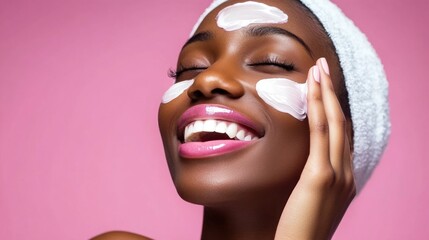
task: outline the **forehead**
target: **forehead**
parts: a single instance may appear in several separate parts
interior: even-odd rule
[[[303,40],[317,56],[322,56],[328,54],[322,50],[326,49],[321,42],[321,38],[327,36],[321,36],[321,28],[304,9],[296,0],[258,0],[252,2],[260,2],[272,7],[276,7],[288,15],[288,20],[286,23],[274,24],[277,26],[285,29],[291,32]],[[202,21],[196,32],[210,31],[215,33],[221,31],[216,22],[216,17],[221,10],[237,3],[248,2],[241,0],[230,0],[232,1],[227,1],[216,8]]]

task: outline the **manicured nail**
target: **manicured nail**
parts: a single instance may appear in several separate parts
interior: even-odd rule
[[[328,75],[330,74],[329,69],[328,63],[327,62],[325,58],[321,58],[321,61],[322,67],[325,73],[329,74]]]
[[[320,75],[319,68],[316,66],[311,67],[313,68],[312,71],[313,78],[315,81],[320,83]]]

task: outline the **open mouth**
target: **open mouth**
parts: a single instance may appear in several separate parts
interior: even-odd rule
[[[181,116],[178,121],[178,130],[177,135],[180,142],[179,147],[179,155],[185,158],[201,159],[214,156],[218,156],[237,151],[251,145],[257,140],[264,136],[264,128],[257,124],[244,115],[225,106],[213,104],[200,104],[187,109]]]
[[[239,124],[222,120],[208,119],[206,120],[198,120],[190,123],[185,127],[182,139],[182,142],[186,143],[189,142],[204,142],[218,140],[229,140],[250,141],[259,139],[259,137],[251,130]]]

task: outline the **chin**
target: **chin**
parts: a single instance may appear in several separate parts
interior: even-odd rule
[[[256,157],[258,153],[264,144],[256,145],[252,148],[248,148],[231,154],[215,157],[208,159],[181,159],[180,157],[174,161],[179,163],[170,168],[172,177],[177,191],[181,198],[191,203],[202,205],[208,207],[226,207],[244,203],[249,204],[258,204],[262,201],[274,201],[287,199],[297,182],[308,155],[307,153],[294,156],[290,154],[288,158],[283,157],[273,158]]]

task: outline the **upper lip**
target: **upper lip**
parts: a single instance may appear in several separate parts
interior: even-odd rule
[[[248,118],[241,113],[223,105],[213,104],[200,104],[192,107],[188,109],[182,114],[178,120],[178,135],[179,139],[183,140],[184,130],[186,126],[192,122],[199,120],[214,119],[218,120],[222,120],[236,123],[240,125],[244,126],[254,133],[260,138],[264,135],[264,131],[263,127]]]

